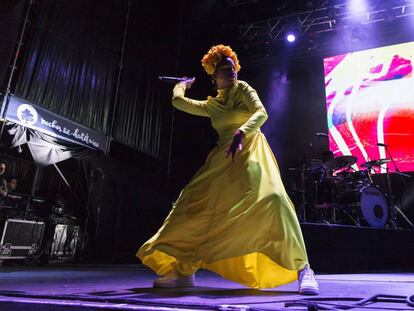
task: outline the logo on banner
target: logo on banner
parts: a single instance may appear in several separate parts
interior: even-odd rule
[[[17,111],[17,116],[20,122],[21,122],[28,125],[28,126],[32,126],[37,123],[38,118],[38,114],[36,110],[33,106],[27,104],[23,104],[18,106]]]

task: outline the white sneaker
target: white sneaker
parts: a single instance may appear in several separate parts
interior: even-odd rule
[[[304,295],[318,295],[319,293],[319,287],[318,283],[315,278],[314,272],[310,268],[309,264],[306,264],[306,265],[303,269],[298,272],[299,294]]]
[[[179,277],[174,273],[172,272],[164,276],[158,277],[158,278],[154,280],[153,285],[154,288],[178,288],[189,287],[193,287],[195,283],[195,276],[194,274],[189,276],[183,277]]]

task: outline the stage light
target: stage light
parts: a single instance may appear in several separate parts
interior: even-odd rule
[[[286,39],[286,40],[291,43],[295,41],[296,40],[296,36],[294,34],[291,33],[287,34]]]
[[[368,10],[368,5],[366,0],[351,0],[349,4],[350,5],[349,9],[352,14],[356,14],[360,13],[365,12]]]

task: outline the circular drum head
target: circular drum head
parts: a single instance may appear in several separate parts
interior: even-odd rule
[[[363,216],[369,225],[375,228],[384,228],[387,221],[389,212],[387,200],[381,190],[373,186],[367,186],[362,189],[360,198],[361,210]]]

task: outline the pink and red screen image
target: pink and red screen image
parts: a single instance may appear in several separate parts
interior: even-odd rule
[[[352,155],[359,159],[353,169],[362,169],[361,165],[366,162],[381,159],[389,159],[391,155],[400,171],[414,171],[414,81],[413,72],[414,50],[414,42],[400,44],[355,52],[324,58],[325,87],[329,136],[329,147],[335,156]],[[390,172],[395,170],[391,161],[375,169],[376,173],[384,173],[388,167]],[[388,153],[384,144],[388,147]]]

